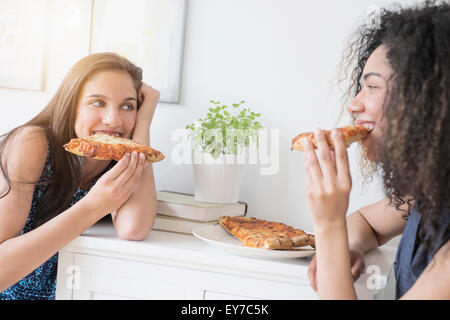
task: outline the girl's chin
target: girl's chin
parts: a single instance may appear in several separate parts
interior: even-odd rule
[[[373,149],[373,145],[371,137],[370,136],[361,140],[360,143],[363,148],[365,151],[366,158],[368,158],[368,160],[372,160]]]
[[[375,162],[377,162],[377,154],[376,150],[377,150],[375,138],[374,136],[369,136],[361,141],[361,144],[363,148],[365,151],[365,158],[370,161]]]

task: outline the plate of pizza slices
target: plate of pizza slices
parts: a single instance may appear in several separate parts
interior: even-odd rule
[[[222,216],[219,220],[219,224],[215,225],[209,225],[196,228],[193,232],[194,236],[204,241],[209,245],[220,248],[231,253],[254,258],[274,259],[295,258],[309,257],[315,253],[314,244],[314,236],[299,229],[295,229],[279,222],[273,222],[254,218]]]

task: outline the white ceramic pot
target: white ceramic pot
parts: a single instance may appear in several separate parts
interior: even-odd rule
[[[194,197],[197,201],[213,203],[235,203],[239,200],[239,196],[241,183],[241,166],[237,164],[237,155],[220,155],[218,159],[213,159],[211,154],[194,151]]]

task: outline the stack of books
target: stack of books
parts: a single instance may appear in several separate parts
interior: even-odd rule
[[[158,206],[153,229],[158,230],[182,233],[191,234],[193,230],[201,226],[217,224],[220,216],[245,216],[247,211],[247,204],[243,202],[221,204],[200,202],[195,200],[193,195],[189,194],[181,193],[170,191],[157,191]]]

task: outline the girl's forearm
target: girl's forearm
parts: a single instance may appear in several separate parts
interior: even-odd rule
[[[100,212],[83,200],[81,200],[73,206],[37,228],[27,233],[7,240],[0,244],[0,292],[4,290],[30,273],[46,261],[58,251],[71,241],[77,237],[101,218],[104,214]]]
[[[317,269],[316,273],[318,288],[318,293],[319,299],[356,299],[351,272],[350,256],[349,251],[346,225],[344,220],[331,224],[314,225],[316,241],[316,249]]]
[[[377,238],[375,235],[373,230],[370,225],[359,211],[356,211],[346,217],[346,222],[348,233],[349,245],[350,249],[361,254],[362,255],[371,250],[376,249],[379,245]]]
[[[145,129],[143,128],[148,128],[147,125],[148,124],[144,124],[146,125],[136,126],[133,132],[132,140],[145,145],[150,146],[150,134],[149,129]]]
[[[157,203],[156,190],[152,165],[150,163],[147,168],[145,168],[140,181],[130,199],[118,210],[112,214],[114,226],[119,237],[128,240],[142,240],[146,238],[150,231],[153,225],[157,207]]]
[[[157,204],[156,189],[152,164],[149,164],[144,170],[140,181],[129,200],[118,210],[112,214],[113,223],[117,233],[120,238],[128,240],[142,240],[146,238],[152,228],[156,214]],[[149,128],[150,124],[145,124],[136,125],[132,139],[137,142],[150,146],[150,135]]]

